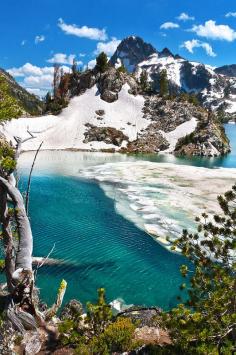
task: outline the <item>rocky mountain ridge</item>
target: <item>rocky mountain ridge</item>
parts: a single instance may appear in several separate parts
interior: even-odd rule
[[[16,132],[26,139],[28,128],[32,133],[37,132],[36,137],[25,144],[23,150],[34,150],[40,142],[44,140],[44,149],[64,149],[134,153],[151,153],[155,154],[161,152],[181,154],[209,156],[217,156],[225,154],[230,150],[229,143],[225,134],[221,129],[221,125],[213,114],[209,117],[209,112],[204,108],[191,102],[190,96],[177,95],[176,97],[162,97],[157,93],[143,91],[139,79],[133,74],[126,73],[112,66],[108,66],[106,70],[102,72],[96,68],[82,72],[67,75],[68,81],[66,96],[68,107],[63,110],[59,116],[47,116],[36,119],[19,119],[5,126],[2,133],[10,139]],[[203,125],[204,121],[204,140],[199,135],[198,128],[199,124]],[[189,136],[187,144],[192,144],[190,148],[186,149],[186,141],[181,141],[185,136]],[[214,125],[210,124],[214,120]],[[217,132],[221,132],[220,136]]]
[[[35,95],[31,94],[18,84],[12,76],[4,70],[0,68],[0,115],[1,119],[9,119],[15,117],[19,117],[23,115],[37,115],[42,114],[43,110],[43,102],[38,99]]]
[[[159,91],[159,81],[161,70],[166,69],[169,82],[169,89],[171,93],[177,93],[184,92],[197,94],[199,99],[205,107],[209,108],[217,112],[225,112],[231,118],[236,118],[236,82],[234,66],[215,68],[201,63],[189,61],[177,55],[174,55],[167,47],[159,53],[153,46],[150,52],[141,50],[145,47],[145,43],[142,39],[142,46],[140,46],[140,38],[133,37],[129,37],[121,42],[116,52],[111,58],[110,62],[115,66],[119,67],[122,63],[128,72],[132,72],[138,79],[142,71],[146,71],[148,75],[148,79],[153,89]],[[138,55],[134,56],[137,53],[138,51]]]

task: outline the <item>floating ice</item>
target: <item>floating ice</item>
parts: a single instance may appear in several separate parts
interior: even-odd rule
[[[108,197],[114,199],[117,212],[127,219],[134,223],[153,237],[166,248],[170,250],[171,244],[167,238],[173,240],[178,237],[184,228],[195,230],[194,218],[204,212],[211,213],[217,213],[221,211],[217,201],[217,196],[226,192],[236,182],[236,169],[212,169],[167,163],[159,163],[144,161],[137,161],[135,162],[125,162],[109,163],[84,169],[81,172],[84,177],[97,180]]]

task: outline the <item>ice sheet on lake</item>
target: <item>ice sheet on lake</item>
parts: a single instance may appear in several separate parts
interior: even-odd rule
[[[217,196],[227,191],[236,182],[236,169],[211,169],[166,163],[159,163],[144,161],[137,161],[135,162],[121,162],[104,164],[83,169],[80,172],[84,177],[97,180],[108,197],[114,199],[117,212],[137,225],[137,226],[156,238],[158,242],[169,249],[171,244],[166,237],[173,239],[180,235],[181,231],[185,228],[194,229],[194,218],[204,212],[211,213],[215,213],[220,211],[217,201]]]

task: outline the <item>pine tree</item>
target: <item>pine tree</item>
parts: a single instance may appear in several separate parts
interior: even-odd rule
[[[74,76],[77,72],[77,61],[75,57],[73,60],[72,68],[71,66],[72,73]]]
[[[186,351],[190,354],[234,354],[236,350],[236,260],[235,256],[236,248],[236,185],[234,185],[230,191],[217,198],[222,211],[221,215],[215,215],[211,217],[203,213],[201,217],[196,219],[198,226],[198,232],[193,234],[185,230],[182,236],[174,243],[173,250],[177,247],[181,249],[183,255],[188,258],[191,262],[188,266],[184,265],[180,268],[185,281],[181,286],[181,289],[187,289],[189,296],[187,300],[171,311],[167,318],[167,324],[172,334],[175,343],[181,348],[182,352]]]
[[[98,289],[98,299],[97,303],[93,304],[89,302],[88,304],[87,302],[87,315],[86,320],[90,325],[92,327],[93,331],[95,334],[99,334],[103,332],[105,328],[109,323],[112,318],[112,313],[111,306],[106,303],[105,295],[105,291],[103,288],[99,288],[101,289]]]
[[[96,69],[100,72],[102,73],[106,71],[108,67],[108,60],[107,55],[103,52],[101,53],[100,53],[98,57],[96,59]]]
[[[142,70],[140,77],[140,85],[143,92],[147,92],[149,90],[148,75],[147,71],[146,70]]]
[[[167,96],[169,92],[168,83],[167,75],[167,71],[165,69],[161,71],[160,76],[160,95],[161,97],[165,97]]]
[[[50,110],[50,106],[52,101],[52,97],[50,92],[48,92],[45,97],[45,110],[48,111]]]
[[[60,67],[58,64],[54,64],[54,68],[53,81],[53,91],[54,101],[57,98],[58,94],[58,89],[60,82],[61,77],[60,72],[61,72]]]
[[[127,71],[123,63],[122,63],[120,67],[117,69],[119,73],[127,73]]]

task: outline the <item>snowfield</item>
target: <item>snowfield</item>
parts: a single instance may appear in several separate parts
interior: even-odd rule
[[[174,150],[178,140],[183,137],[194,132],[197,126],[197,121],[195,117],[194,117],[189,121],[185,122],[180,125],[173,131],[166,133],[162,131],[161,132],[162,134],[167,140],[170,144],[169,148],[163,152],[167,153],[171,153]]]
[[[141,96],[134,96],[128,93],[129,87],[126,83],[119,94],[119,99],[113,103],[108,103],[100,99],[96,86],[88,90],[82,95],[71,99],[68,107],[58,116],[46,116],[30,118],[24,118],[14,119],[6,123],[0,128],[0,132],[4,134],[8,140],[13,140],[13,136],[18,136],[22,138],[29,137],[28,130],[34,134],[36,138],[28,141],[23,144],[23,151],[36,150],[42,140],[44,142],[43,149],[51,150],[56,149],[101,150],[99,149],[117,148],[116,146],[102,142],[97,142],[83,143],[84,139],[84,133],[88,128],[84,125],[88,123],[100,127],[112,127],[122,131],[131,141],[136,139],[138,133],[149,125],[150,121],[143,118],[142,110],[144,103],[144,98]],[[104,110],[105,112],[102,120],[97,119],[98,115],[94,112],[98,110]]]
[[[129,94],[129,85],[125,84],[119,94],[119,98],[116,102],[108,103],[101,99],[96,86],[88,90],[82,95],[72,98],[67,108],[64,109],[60,115],[56,116],[50,115],[38,117],[24,118],[15,119],[6,122],[0,126],[0,133],[4,135],[8,140],[15,144],[14,135],[23,139],[30,137],[28,130],[36,137],[28,140],[22,144],[22,150],[25,151],[37,150],[39,144],[43,141],[42,150],[63,150],[68,149],[93,151],[112,148],[116,150],[121,148],[114,145],[96,141],[84,143],[85,138],[84,134],[88,128],[85,124],[90,124],[99,127],[111,127],[121,131],[128,136],[129,141],[136,140],[138,133],[147,128],[152,121],[144,118],[142,110],[144,105],[144,97],[140,95],[136,96]],[[196,119],[194,118],[190,121],[186,122],[178,127],[173,132],[167,133],[161,132],[165,138],[169,141],[170,147],[167,152],[172,152],[178,139],[192,132],[196,127]],[[104,110],[105,114],[100,118],[96,113],[97,110]],[[126,141],[121,145],[124,146],[128,143]]]

